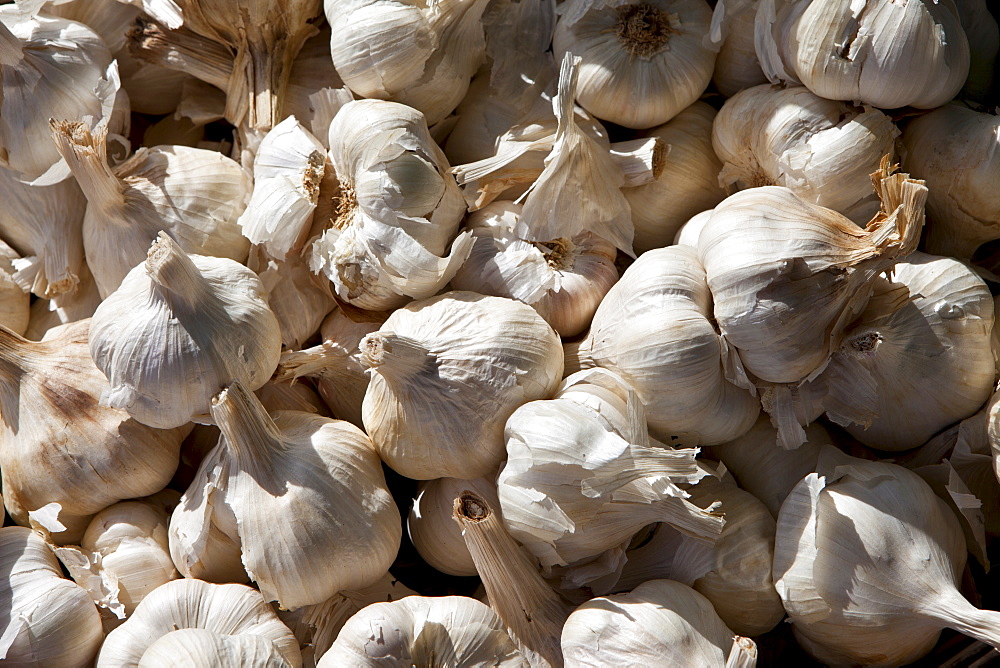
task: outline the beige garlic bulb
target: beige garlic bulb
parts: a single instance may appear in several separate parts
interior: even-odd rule
[[[839,212],[862,226],[879,211],[879,200],[872,188],[870,174],[877,171],[883,156],[893,156],[895,138],[899,133],[890,118],[877,109],[853,107],[845,103],[823,99],[800,85],[777,91],[768,83],[738,93],[725,102],[713,124],[712,141],[715,152],[724,165],[719,177],[720,182],[732,191],[764,185],[783,185],[804,200]]]
[[[188,429],[158,430],[140,424],[123,411],[98,404],[106,380],[90,358],[88,343],[89,319],[52,330],[46,340],[35,344],[0,328],[0,412],[4,421],[0,429],[0,460],[5,505],[15,521],[27,527],[33,514],[48,506],[55,511],[52,521],[40,520],[57,543],[78,542],[93,514],[121,500],[153,494],[167,485],[177,465],[179,448]]]
[[[472,230],[475,243],[468,259],[457,272],[451,282],[452,288],[515,299],[530,304],[562,337],[574,336],[586,329],[599,303],[617,279],[617,270],[614,264],[616,250],[611,243],[591,233],[544,242],[530,242],[520,238],[514,232],[523,207],[512,202],[496,201],[471,214],[466,222],[466,228]]]
[[[253,666],[257,668],[288,668],[292,665],[273,642],[261,636],[248,634],[230,635],[199,628],[178,630],[160,637],[148,647],[137,664],[139,668],[212,668],[216,666]]]
[[[334,66],[348,87],[361,97],[396,101],[414,108],[426,116],[428,125],[433,125],[452,112],[462,99],[485,54],[485,43],[481,18],[488,3],[484,0],[450,0],[438,5],[419,6],[398,0],[379,2],[372,0],[326,0],[324,4],[327,20],[331,27],[331,50]]]
[[[756,50],[765,74],[771,82],[801,83],[822,98],[851,101],[888,109],[906,106],[931,109],[950,101],[964,84],[969,68],[969,46],[954,3],[949,0],[915,0],[903,3],[886,0],[867,0],[863,3],[840,0],[759,0],[756,23]]]
[[[723,364],[724,344],[712,323],[712,298],[696,250],[684,245],[647,251],[627,270],[598,307],[589,332],[577,347],[575,355],[583,367],[596,366],[613,370],[631,384],[643,402],[651,434],[666,443],[677,436],[709,446],[735,438],[749,429],[759,413],[759,401],[746,390],[728,382]]]
[[[290,667],[295,668],[302,666],[302,656],[295,638],[257,591],[243,585],[234,584],[216,585],[193,579],[184,578],[161,585],[147,596],[128,620],[109,634],[102,647],[96,665],[101,668],[137,667],[143,663],[145,653],[158,641],[171,633],[192,629],[202,629],[224,636],[255,636],[274,646]],[[190,640],[180,646],[194,648],[195,638],[184,634]],[[154,655],[164,656],[155,649]]]
[[[24,335],[27,328],[30,314],[30,294],[16,282],[17,265],[21,259],[17,252],[0,239],[0,325],[19,335]]]
[[[565,9],[559,19],[553,39],[553,52],[558,59],[568,52],[583,57],[577,99],[582,106],[598,118],[632,128],[647,128],[664,123],[698,99],[710,82],[716,54],[702,45],[711,21],[711,10],[704,0],[652,0],[617,2],[606,0],[575,0]]]
[[[363,404],[363,422],[382,459],[398,473],[417,480],[447,477],[470,479],[493,472],[503,458],[503,428],[508,417],[523,403],[551,396],[563,374],[562,353],[559,337],[531,307],[513,300],[454,290],[430,299],[417,301],[392,313],[379,330],[366,336],[360,343],[362,363],[371,369],[371,378]]]
[[[328,276],[339,299],[370,311],[399,307],[411,299],[429,297],[441,290],[471,251],[472,239],[468,231],[455,236],[466,206],[449,170],[443,151],[432,140],[422,113],[404,105],[380,100],[360,100],[343,105],[330,126],[330,156],[342,188],[332,225],[313,243],[310,265],[314,272]],[[373,145],[384,147],[373,151]]]
[[[745,371],[766,382],[795,383],[818,375],[842,340],[843,330],[864,307],[876,277],[915,249],[924,220],[923,205],[928,192],[923,183],[900,173],[888,175],[888,161],[872,179],[882,204],[882,210],[863,231],[843,215],[807,202],[785,187],[765,186],[736,193],[717,206],[699,237],[698,251],[714,301],[714,316],[726,343],[734,348]]]
[[[10,526],[0,529],[0,570],[5,575],[0,580],[0,627],[3,631],[0,641],[0,661],[10,666],[43,666],[57,668],[83,668],[91,665],[104,639],[100,615],[86,590],[69,580],[63,579],[58,561],[41,535],[27,528]]]
[[[712,147],[712,124],[717,112],[706,103],[698,101],[681,111],[667,123],[647,131],[647,135],[661,138],[669,147],[669,152],[663,162],[663,169],[653,182],[635,187],[627,187],[622,190],[629,204],[635,229],[634,249],[638,253],[670,245],[682,224],[699,212],[712,208],[724,199],[725,193],[718,183],[718,176],[722,166]]]
[[[596,598],[581,605],[569,616],[563,629],[561,642],[566,668],[577,668],[616,665],[694,665],[717,668],[728,666],[731,652],[750,651],[750,646],[734,647],[734,634],[719,617],[707,599],[686,585],[667,579],[653,579],[638,586],[629,593]]]
[[[673,243],[679,245],[685,245],[697,248],[699,239],[701,232],[705,225],[711,217],[714,210],[710,209],[699,213],[687,220],[678,230],[674,238]]]
[[[740,91],[767,82],[766,77],[757,58],[755,47],[755,30],[756,14],[759,0],[720,0],[715,4],[707,42],[718,53],[712,80],[719,92],[728,98]]]
[[[919,476],[897,465],[853,459],[831,447],[824,447],[816,473],[806,476],[785,500],[778,519],[774,566],[775,586],[788,613],[798,639],[805,649],[825,663],[901,665],[917,660],[931,650],[943,628],[949,627],[996,647],[1000,646],[1000,613],[978,610],[962,596],[957,587],[967,556],[966,543],[956,516]]]
[[[233,260],[196,255],[189,256],[163,231],[149,249],[146,260],[128,273],[119,289],[101,303],[94,315],[89,345],[94,361],[109,379],[110,389],[101,401],[126,411],[141,423],[164,428],[184,425],[197,415],[207,415],[212,396],[237,378],[253,391],[263,385],[276,367],[280,353],[280,333],[277,320],[267,304],[263,288],[256,274]]]
[[[214,151],[178,146],[142,148],[124,162],[113,168],[107,162],[107,137],[103,131],[90,132],[81,122],[52,122],[52,137],[87,197],[88,204],[83,226],[83,242],[88,263],[104,299],[116,289],[129,271],[142,261],[149,246],[160,231],[166,231],[186,252],[232,259],[241,262],[246,260],[249,244],[236,224],[250,190],[250,178],[236,162]]]

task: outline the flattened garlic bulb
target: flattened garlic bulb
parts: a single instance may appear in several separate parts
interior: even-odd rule
[[[362,409],[364,425],[383,461],[404,476],[418,480],[445,477],[472,479],[494,471],[503,458],[503,431],[506,420],[522,403],[550,396],[558,384],[564,367],[559,337],[534,309],[515,300],[456,291],[415,302],[392,313],[379,330],[366,336],[360,344],[362,362],[372,370]]]
[[[726,101],[712,125],[712,146],[724,166],[718,180],[731,191],[766,185],[783,185],[804,200],[839,212],[863,226],[879,211],[879,201],[871,186],[871,174],[877,171],[883,156],[894,154],[894,139],[899,133],[890,118],[877,109],[856,107],[818,97],[805,87],[794,86],[779,91],[767,83],[738,93]]]
[[[234,260],[187,254],[165,232],[160,232],[148,252],[146,261],[130,271],[118,289],[101,303],[94,315],[89,345],[94,361],[109,379],[111,387],[101,401],[126,411],[138,421],[161,429],[184,425],[197,415],[207,415],[211,398],[236,378],[253,391],[263,385],[274,371],[280,355],[280,327],[267,303],[263,287],[255,274]]]
[[[664,123],[698,99],[711,80],[716,55],[701,44],[709,29],[711,10],[704,0],[651,0],[616,2],[605,0],[575,0],[567,5],[557,24],[553,40],[553,52],[560,60],[567,52],[583,57],[577,99],[582,106],[598,118],[632,128],[647,128]]]

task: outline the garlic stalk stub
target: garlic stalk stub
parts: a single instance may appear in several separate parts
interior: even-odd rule
[[[164,232],[160,232],[148,252],[146,261],[130,271],[118,289],[97,307],[91,328],[90,347],[94,361],[110,380],[111,388],[102,400],[111,406],[125,410],[138,421],[163,429],[187,424],[194,416],[207,414],[212,396],[236,378],[253,391],[264,384],[276,367],[280,353],[280,327],[267,304],[263,287],[255,274],[234,260],[187,254]]]

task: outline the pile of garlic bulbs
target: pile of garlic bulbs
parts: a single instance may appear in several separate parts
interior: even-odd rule
[[[989,567],[1000,545],[1000,143],[999,7],[981,0],[16,0],[0,2],[0,664],[32,666],[564,666],[947,665],[995,659],[1000,642],[1000,589]]]

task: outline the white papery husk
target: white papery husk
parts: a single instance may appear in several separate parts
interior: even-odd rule
[[[257,591],[243,585],[235,584],[216,585],[193,579],[183,578],[162,585],[148,595],[128,620],[109,634],[102,647],[96,665],[102,668],[137,667],[150,646],[169,633],[186,629],[202,629],[226,636],[253,635],[272,643],[290,666],[297,668],[302,665],[301,654],[295,637]]]
[[[706,46],[718,52],[712,80],[719,92],[727,98],[742,90],[764,83],[767,79],[757,58],[755,47],[755,28],[756,14],[759,0],[718,0],[714,8],[709,32],[705,40]]]
[[[30,311],[30,295],[27,289],[23,288],[16,282],[15,277],[17,272],[16,265],[21,259],[17,252],[0,239],[0,324],[18,335],[24,335],[28,326]]]
[[[312,245],[310,265],[314,272],[328,276],[339,299],[364,309],[377,310],[395,308],[412,299],[427,298],[441,290],[468,255],[473,241],[468,231],[454,236],[465,212],[464,200],[449,172],[445,156],[431,138],[422,114],[404,105],[380,100],[360,100],[343,105],[330,126],[330,156],[342,189],[338,208],[330,227]]]
[[[144,496],[161,490],[169,481],[177,465],[180,444],[188,430],[183,428],[164,431],[139,424],[123,411],[99,405],[98,401],[107,381],[91,360],[88,344],[89,319],[51,331],[44,342],[30,342],[5,331],[0,336],[0,408],[4,422],[0,428],[0,466],[2,470],[4,502],[12,518],[24,527],[34,520],[51,532],[53,541],[61,544],[79,541],[92,515],[120,500]],[[32,515],[46,507],[53,511],[49,520]]]
[[[832,100],[852,101],[888,109],[909,106],[932,109],[950,101],[963,86],[969,69],[969,45],[952,0],[914,0],[907,2],[880,0],[849,2],[845,0],[760,0],[756,18],[755,48],[763,70],[771,82],[802,83],[817,95]]]
[[[635,229],[634,248],[637,253],[670,245],[682,224],[697,213],[712,208],[724,199],[725,191],[719,186],[718,176],[722,166],[711,145],[712,123],[716,113],[707,103],[697,101],[679,113],[667,123],[646,132],[645,136],[660,137],[669,147],[669,153],[664,160],[662,171],[652,183],[622,189],[630,208]]]
[[[147,648],[138,664],[138,668],[213,668],[217,666],[253,666],[257,668],[287,668],[291,665],[281,651],[271,640],[255,635],[231,635],[214,632],[206,629],[181,629],[162,636]]]
[[[553,39],[553,52],[558,59],[570,52],[583,58],[577,99],[581,105],[598,118],[632,128],[647,128],[664,123],[698,99],[710,82],[716,54],[701,44],[709,30],[711,10],[704,0],[646,0],[639,2],[624,0],[576,0],[563,9]]]
[[[778,519],[774,567],[775,584],[802,646],[823,662],[837,664],[904,665],[930,652],[943,628],[952,628],[995,646],[1000,646],[1000,613],[975,609],[956,588],[967,557],[966,544],[957,518],[918,475],[896,465],[852,458],[826,445],[821,454],[817,471],[806,476],[785,500]]]
[[[641,398],[652,435],[667,443],[679,437],[689,443],[712,445],[735,438],[751,427],[759,412],[759,402],[748,391],[729,382],[723,364],[726,349],[712,322],[712,296],[705,281],[705,273],[694,249],[685,245],[647,251],[627,270],[597,308],[589,333],[577,346],[567,345],[567,358],[575,346],[579,365],[607,368],[622,376]]]
[[[661,520],[701,540],[712,543],[722,529],[722,519],[712,509],[705,511],[686,500],[689,495],[676,485],[681,482],[694,483],[706,474],[695,466],[696,449],[675,450],[651,446],[640,400],[620,377],[602,368],[577,372],[565,379],[555,399],[530,402],[516,411],[507,422],[505,433],[508,458],[497,479],[503,518],[512,535],[538,559],[547,577],[555,566],[577,565],[600,558],[601,554],[626,542],[645,525]],[[595,385],[601,390],[580,395],[577,384]],[[603,414],[610,409],[613,415],[627,415],[627,420],[610,420]]]
[[[775,383],[797,383],[817,376],[841,342],[844,328],[862,311],[877,277],[915,249],[924,220],[923,205],[928,191],[923,183],[900,173],[889,175],[888,160],[871,178],[882,203],[882,209],[863,230],[841,214],[805,201],[783,186],[766,186],[736,193],[718,205],[700,235],[698,251],[714,301],[714,315],[729,350],[729,378],[746,383],[743,370],[760,380]]]
[[[28,528],[10,526],[0,529],[0,569],[5,575],[0,581],[0,659],[5,665],[42,666],[57,668],[81,668],[91,665],[104,639],[100,616],[90,597],[84,589],[73,582],[63,578],[58,562],[43,538]]]
[[[330,27],[324,23],[317,34],[306,40],[292,64],[286,88],[281,112],[284,117],[295,116],[325,147],[327,140],[326,134],[330,123],[341,106],[354,99],[353,94],[344,84],[334,67],[330,55]]]
[[[707,223],[713,213],[713,209],[709,209],[693,216],[684,223],[678,230],[673,240],[673,244],[690,246],[697,249],[699,236],[702,230]]]
[[[506,632],[500,619],[490,607],[474,599],[460,596],[431,597],[409,596],[396,601],[372,604],[362,609],[347,621],[333,645],[317,664],[317,668],[334,668],[342,666],[415,665],[448,665],[459,666],[482,665],[509,667],[525,667],[529,665]],[[377,638],[380,642],[372,642],[371,637]]]
[[[78,284],[74,291],[57,295],[49,299],[37,299],[31,304],[29,324],[23,336],[31,340],[41,340],[49,330],[60,325],[78,321],[92,316],[101,300],[96,284],[85,263]]]
[[[706,598],[686,585],[668,579],[653,579],[638,586],[631,592],[592,599],[575,610],[568,618],[562,632],[562,648],[566,668],[610,666],[671,665],[694,665],[717,668],[729,665],[727,661],[732,650],[734,634],[720,618]]]
[[[362,97],[396,101],[419,110],[426,116],[428,125],[434,125],[454,110],[464,96],[472,76],[485,56],[485,42],[481,19],[488,2],[484,0],[445,0],[424,6],[396,0],[326,0],[324,4],[327,20],[331,27],[331,50],[334,66],[349,88]]]
[[[915,177],[925,179],[930,192],[927,201],[927,229],[924,248],[927,252],[950,256],[965,262],[977,262],[976,252],[982,244],[1000,239],[1000,195],[996,186],[1000,171],[1000,116],[970,109],[954,102],[914,119],[906,127],[902,137],[904,165]],[[995,275],[998,269],[997,262],[988,254],[982,258],[986,269]]]
[[[562,348],[557,334],[530,306],[508,299],[455,291],[419,301],[393,312],[379,330],[361,340],[362,362],[372,370],[362,410],[364,424],[382,459],[398,473],[417,480],[444,477],[469,479],[492,473],[503,459],[503,425],[519,405],[553,395],[563,372]]]
[[[124,410],[145,425],[167,428],[184,425],[194,417],[207,414],[212,397],[236,378],[253,391],[263,385],[274,371],[280,355],[280,327],[267,302],[263,285],[252,271],[230,259],[187,254],[163,231],[148,250],[147,259],[129,272],[118,289],[102,302],[94,314],[89,346],[95,363],[109,379],[110,386],[102,396],[102,403]]]
[[[914,253],[893,268],[893,282],[880,278],[876,280],[874,294],[859,318],[844,332],[843,342],[816,383],[825,385],[826,395],[822,400],[828,416],[864,444],[881,450],[898,451],[917,447],[944,428],[975,413],[991,395],[995,381],[991,344],[994,314],[991,293],[983,281],[964,264],[950,258]]]
[[[118,67],[107,47],[95,32],[81,23],[60,18],[34,15],[40,4],[26,10],[10,4],[0,9],[0,111],[0,165],[12,171],[19,180],[36,185],[51,185],[67,178],[69,173],[67,165],[49,139],[48,121],[52,118],[82,122],[90,130],[103,129],[125,145],[129,122],[128,97],[120,87]]]
[[[160,231],[166,231],[186,252],[245,261],[250,246],[237,224],[251,189],[251,178],[236,162],[215,151],[179,146],[143,147],[114,169],[107,163],[107,137],[103,131],[90,132],[85,125],[72,122],[54,122],[52,137],[69,164],[88,201],[83,227],[83,242],[88,264],[104,298],[116,290],[127,273],[142,261],[150,244]]]
[[[468,259],[451,281],[452,288],[520,300],[530,305],[563,337],[573,336],[583,331],[589,324],[598,305],[618,277],[614,263],[616,251],[611,243],[591,233],[584,233],[572,239],[564,238],[534,243],[518,237],[514,232],[523,207],[512,202],[496,201],[469,215],[465,228],[472,230],[475,243]]]
[[[862,226],[879,211],[879,199],[872,190],[870,174],[877,171],[884,156],[893,156],[895,138],[899,133],[889,117],[872,107],[859,108],[818,97],[804,87],[795,86],[780,90],[766,83],[738,93],[726,101],[715,120],[712,133],[712,146],[724,165],[718,179],[730,192],[763,185],[783,185],[804,200],[839,212]]]

